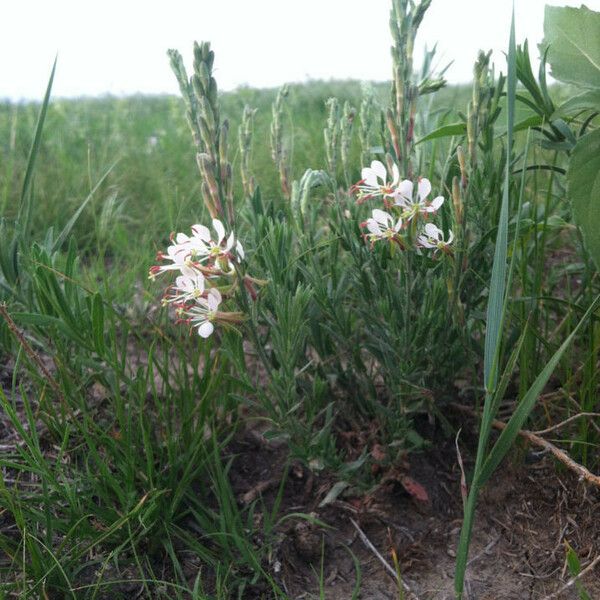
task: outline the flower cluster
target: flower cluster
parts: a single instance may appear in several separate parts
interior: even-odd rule
[[[386,168],[380,161],[373,161],[370,167],[363,168],[361,173],[362,179],[353,188],[357,194],[359,203],[378,198],[382,200],[387,211],[376,208],[372,210],[372,216],[360,225],[368,231],[363,236],[373,244],[381,240],[386,240],[403,248],[431,249],[451,254],[450,246],[453,240],[453,232],[449,231],[447,240],[442,230],[432,223],[421,224],[436,213],[444,203],[444,198],[440,195],[428,201],[431,190],[431,184],[427,178],[419,178],[415,191],[414,183],[409,180],[401,180],[398,165],[392,164],[391,179]]]
[[[149,276],[153,280],[157,275],[170,271],[178,273],[174,283],[168,287],[163,299],[163,305],[172,304],[176,309],[178,320],[196,328],[199,335],[205,339],[213,333],[215,323],[237,323],[243,319],[243,314],[236,312],[226,312],[220,309],[225,296],[235,287],[237,277],[235,265],[244,259],[244,251],[242,245],[232,231],[228,236],[220,219],[213,219],[212,224],[214,236],[206,225],[197,224],[192,226],[190,235],[179,233],[171,235],[172,244],[167,248],[166,253],[159,252],[156,259],[163,264],[151,266]]]

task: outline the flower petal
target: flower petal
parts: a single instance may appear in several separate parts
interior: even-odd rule
[[[425,178],[421,178],[418,183],[418,196],[420,201],[423,201],[428,195],[431,191],[431,184],[429,180]]]
[[[176,289],[182,291],[189,292],[193,291],[193,281],[191,278],[184,275],[179,275],[181,276],[176,277],[175,286]]]
[[[434,210],[438,210],[443,204],[445,200],[443,196],[438,196],[431,202],[431,206]]]
[[[205,226],[201,224],[196,224],[191,227],[194,236],[207,243],[210,239],[210,230]]]
[[[370,233],[378,236],[379,235],[381,234],[381,230],[380,226],[375,219],[371,218],[370,218],[366,220],[365,225]]]
[[[404,180],[399,183],[397,189],[397,193],[402,197],[409,201],[412,200],[413,192],[413,182],[409,180]]]
[[[367,187],[378,188],[377,176],[375,172],[370,167],[366,167],[361,170],[361,178],[364,182]]]
[[[194,288],[198,290],[202,293],[204,291],[205,285],[205,278],[203,274],[199,273],[196,277],[194,281]]]
[[[435,224],[431,223],[427,223],[424,228],[424,231],[427,236],[431,238],[439,238],[442,234],[442,232]]]
[[[245,256],[244,250],[242,245],[241,242],[237,241],[236,245],[236,249],[238,256],[240,260],[244,260]]]
[[[209,321],[205,321],[200,325],[198,327],[198,333],[201,337],[206,338],[207,338],[213,333],[214,329],[214,325]]]
[[[225,236],[225,229],[221,221],[217,219],[213,219],[212,223],[214,229],[217,234],[217,239],[216,244],[220,245]]]
[[[222,300],[222,297],[220,293],[216,288],[212,288],[208,293],[207,301],[208,307],[211,311],[215,311],[218,307]]]
[[[372,216],[375,221],[383,226],[387,227],[393,222],[393,218],[390,214],[385,211],[378,209],[373,209]]]
[[[374,160],[371,164],[371,168],[376,175],[382,182],[386,182],[387,172],[386,167],[379,161]]]
[[[394,163],[392,166],[392,171],[393,179],[390,186],[394,187],[399,183],[400,177],[398,166]]]
[[[185,247],[179,244],[174,244],[167,248],[167,258],[176,262],[183,262],[188,251]]]

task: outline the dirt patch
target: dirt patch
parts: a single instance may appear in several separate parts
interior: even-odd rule
[[[290,520],[280,532],[281,538],[267,569],[292,599],[318,598],[320,578],[324,583],[324,594],[327,599],[350,599],[358,589],[361,600],[399,599],[398,585],[375,554],[375,548],[389,565],[393,565],[392,547],[396,553],[403,580],[409,591],[404,597],[425,600],[449,600],[453,598],[453,575],[456,549],[462,517],[460,477],[453,440],[439,442],[426,453],[410,455],[409,463],[398,468],[403,475],[382,474],[380,483],[367,493],[356,494],[351,487],[326,506],[320,505],[337,482],[329,474],[314,475],[296,465],[289,468],[280,513],[302,512],[327,525],[323,527],[301,519]],[[573,547],[585,567],[600,551],[600,523],[595,516],[600,508],[600,493],[576,480],[571,473],[558,471],[552,458],[521,453],[517,461],[508,461],[492,479],[481,497],[473,536],[465,597],[475,600],[510,599],[541,599],[561,588],[570,577],[566,565],[566,543]],[[267,506],[273,501],[286,461],[284,448],[272,448],[247,435],[231,449],[235,456],[231,473],[232,483],[240,501],[251,500],[259,493]],[[400,481],[405,475],[427,491],[428,503],[416,499]],[[596,573],[591,572],[582,580],[591,598],[600,598],[600,584]],[[575,589],[562,593],[560,599],[579,598]],[[359,529],[373,546],[368,549]],[[360,580],[357,584],[357,563],[360,571]]]

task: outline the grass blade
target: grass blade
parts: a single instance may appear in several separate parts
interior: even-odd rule
[[[114,162],[101,177],[85,199],[81,204],[65,226],[55,241],[52,248],[52,252],[57,251],[66,239],[85,208],[93,197],[95,193],[111,172],[117,163],[118,162]]]
[[[522,427],[535,405],[536,401],[564,354],[583,325],[600,304],[600,294],[592,304],[572,332],[550,359],[527,392],[513,414],[488,455],[478,477],[478,485],[483,485],[494,472],[512,445]]]
[[[37,157],[41,142],[41,138],[50,98],[57,62],[57,58],[55,58],[46,90],[38,117],[34,136],[28,157],[26,170],[21,193],[20,206],[17,220],[20,230],[22,236],[26,236],[28,231],[31,213],[32,197],[32,180]]]
[[[506,288],[508,237],[509,192],[511,169],[511,152],[514,135],[513,131],[514,125],[516,86],[516,53],[514,7],[513,6],[508,55],[507,104],[507,154],[505,178],[492,272],[486,322],[486,333],[484,349],[484,383],[486,392],[475,467],[474,475],[464,512],[464,518],[458,547],[455,574],[455,592],[458,599],[462,598],[471,535],[480,484],[478,478],[483,465],[493,420],[494,392],[497,386],[497,377],[503,326],[507,302]]]

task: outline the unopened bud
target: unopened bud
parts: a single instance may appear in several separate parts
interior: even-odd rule
[[[463,214],[463,205],[458,178],[455,176],[452,181],[452,198],[454,209],[456,222],[458,225],[462,224]]]
[[[471,165],[474,165],[476,161],[476,141],[478,132],[477,131],[477,114],[470,104],[467,113],[467,137],[468,149]]]
[[[386,116],[386,121],[387,127],[389,131],[397,161],[400,161],[402,157],[400,148],[398,131],[396,125],[393,115],[391,110],[388,109]]]
[[[459,164],[461,175],[461,184],[464,190],[466,187],[468,182],[466,162],[464,151],[462,146],[457,146],[457,156]]]

